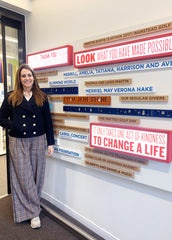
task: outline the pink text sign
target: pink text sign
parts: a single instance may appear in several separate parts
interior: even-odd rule
[[[153,129],[133,127],[114,125],[105,124],[91,123],[90,126],[90,146],[93,147],[117,152],[125,154],[132,155],[144,158],[159,161],[166,162],[168,163],[172,161],[172,152],[170,146],[171,145],[172,131],[166,130]]]

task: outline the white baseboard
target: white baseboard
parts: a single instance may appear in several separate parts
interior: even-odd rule
[[[0,200],[1,199],[9,195],[10,194],[7,194],[0,196]]]
[[[55,206],[73,218],[78,221],[82,224],[84,225],[97,234],[105,239],[112,240],[121,240],[110,233],[103,229],[98,226],[91,221],[82,216],[73,210],[63,203],[54,198],[50,195],[48,193],[42,192],[42,198],[48,201]]]

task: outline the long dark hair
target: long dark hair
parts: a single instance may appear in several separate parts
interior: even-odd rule
[[[44,101],[48,99],[47,98],[46,94],[42,92],[38,84],[38,83],[35,72],[34,71],[29,65],[25,64],[21,64],[18,69],[16,73],[15,81],[15,85],[14,90],[10,95],[8,99],[9,103],[12,103],[13,107],[17,106],[21,104],[23,100],[23,87],[21,81],[21,73],[22,69],[28,69],[32,74],[34,79],[34,83],[33,84],[32,89],[31,89],[36,102],[37,106],[43,106]]]

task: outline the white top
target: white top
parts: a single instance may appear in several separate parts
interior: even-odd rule
[[[30,95],[29,97],[26,93],[27,92],[23,92],[23,94],[27,101],[29,101],[33,94],[31,90]]]

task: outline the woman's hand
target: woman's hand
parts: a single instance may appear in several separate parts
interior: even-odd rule
[[[53,154],[54,150],[54,149],[53,145],[49,145],[48,148],[48,156],[51,156]]]

